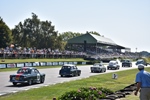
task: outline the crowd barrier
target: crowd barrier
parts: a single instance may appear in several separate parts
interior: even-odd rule
[[[0,68],[13,68],[26,67],[31,67],[44,66],[61,66],[65,64],[70,64],[81,65],[85,65],[88,63],[86,62],[27,62],[23,63],[15,63],[3,64],[5,63],[1,64],[0,63]]]

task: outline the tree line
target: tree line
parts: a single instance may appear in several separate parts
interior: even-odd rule
[[[73,32],[70,31],[66,32],[60,33],[59,32],[55,30],[55,26],[51,24],[53,23],[52,22],[47,20],[45,21],[41,21],[36,14],[32,13],[32,17],[30,18],[25,19],[23,23],[21,22],[20,21],[18,25],[15,25],[15,28],[11,29],[7,26],[1,17],[0,18],[0,48],[5,48],[11,44],[13,44],[17,46],[26,47],[35,47],[40,49],[41,48],[51,48],[51,50],[57,49],[62,50],[64,50],[66,46],[68,40],[77,36],[84,34],[85,33]],[[101,35],[97,32],[93,31],[88,32],[87,30],[88,33],[96,34],[97,35]]]

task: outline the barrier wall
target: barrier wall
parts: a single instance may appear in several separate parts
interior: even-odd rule
[[[86,62],[27,62],[23,63],[14,63],[4,64],[0,64],[0,68],[13,68],[26,67],[30,67],[43,66],[61,66],[65,64],[70,64],[81,65],[85,65],[88,63]]]

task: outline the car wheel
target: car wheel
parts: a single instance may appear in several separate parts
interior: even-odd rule
[[[106,69],[104,69],[104,72],[106,72]]]
[[[15,82],[13,82],[13,85],[16,86],[18,84]]]
[[[75,75],[73,72],[71,76],[74,77]]]
[[[78,75],[79,77],[81,73],[78,73]]]
[[[63,77],[63,75],[60,76]]]
[[[78,76],[78,73],[75,73],[74,76]]]
[[[31,79],[28,81],[28,85],[32,85],[32,81]]]
[[[42,78],[41,78],[40,82],[43,83],[44,83],[45,79],[45,77],[44,77]]]

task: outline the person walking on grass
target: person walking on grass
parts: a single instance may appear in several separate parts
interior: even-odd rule
[[[135,92],[134,93],[137,97],[138,92],[140,92],[140,97],[139,95],[140,100],[150,100],[150,73],[144,70],[144,65],[143,64],[139,64],[138,67],[139,72],[136,74],[136,78],[135,81],[137,84],[137,88]]]

